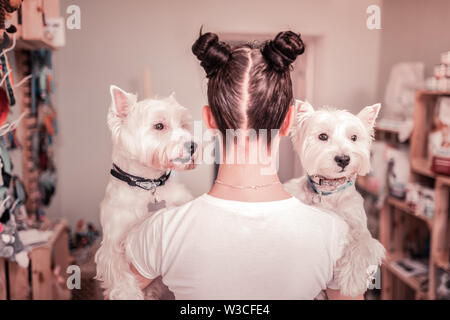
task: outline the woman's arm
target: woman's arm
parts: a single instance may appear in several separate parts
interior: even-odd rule
[[[361,295],[354,298],[342,295],[339,290],[327,289],[326,292],[329,300],[364,300],[364,295]]]
[[[130,264],[130,268],[131,270],[135,275],[141,289],[143,289],[147,287],[153,280],[154,279],[148,279],[142,276],[137,270],[131,262]]]

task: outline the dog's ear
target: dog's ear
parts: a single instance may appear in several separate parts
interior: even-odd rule
[[[311,104],[307,101],[304,102],[299,100],[295,100],[295,104],[294,108],[295,112],[295,119],[291,128],[290,134],[292,142],[295,148],[297,148],[299,141],[303,135],[301,131],[302,131],[304,127],[303,124],[308,115],[314,113],[314,109]]]
[[[168,98],[168,102],[169,101],[173,103],[177,103],[176,96],[175,92],[172,92]]]
[[[378,103],[371,106],[366,107],[357,115],[358,117],[368,129],[371,132],[373,129],[375,124],[376,118],[377,118],[380,111],[381,105],[382,104]]]
[[[307,101],[304,102],[300,100],[295,100],[295,110],[297,123],[301,122],[302,119],[307,115],[314,112],[314,109],[311,104]]]
[[[129,109],[132,105],[136,103],[137,99],[135,95],[128,93],[113,84],[110,88],[110,90],[112,101],[112,109],[115,115],[119,118],[126,118],[128,114]]]

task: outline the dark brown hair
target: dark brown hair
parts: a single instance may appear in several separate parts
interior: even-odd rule
[[[292,83],[290,75],[291,65],[299,55],[303,54],[305,47],[300,35],[290,31],[281,32],[272,40],[268,41],[257,47],[249,45],[242,45],[232,48],[226,43],[219,41],[218,36],[212,33],[201,34],[192,47],[193,52],[201,62],[208,79],[208,102],[219,130],[224,134],[226,129],[252,128],[258,132],[261,129],[280,129],[289,108],[293,101]]]

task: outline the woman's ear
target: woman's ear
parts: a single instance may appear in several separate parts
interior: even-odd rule
[[[208,129],[218,129],[213,115],[211,111],[211,110],[210,106],[207,105],[203,107],[202,112],[203,119]]]
[[[293,121],[294,106],[290,106],[287,113],[284,121],[279,131],[280,135],[282,136],[286,136],[288,135],[291,128]]]

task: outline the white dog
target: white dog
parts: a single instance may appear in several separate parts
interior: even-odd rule
[[[113,149],[112,154],[113,165],[110,178],[100,210],[100,218],[103,231],[103,240],[95,258],[97,265],[97,279],[101,281],[106,297],[110,299],[143,299],[144,295],[130,269],[124,253],[123,241],[128,232],[136,225],[149,216],[160,206],[181,205],[191,200],[192,196],[186,188],[170,179],[170,170],[186,170],[195,168],[196,144],[191,133],[191,118],[187,109],[178,104],[173,95],[165,99],[150,99],[137,102],[137,96],[125,92],[117,87],[111,86],[112,103],[108,116],[108,124],[112,134]]]
[[[373,239],[367,227],[367,218],[364,210],[363,199],[355,188],[355,180],[357,175],[366,175],[370,170],[370,145],[373,138],[374,124],[380,108],[380,104],[366,107],[356,116],[346,111],[326,109],[315,111],[310,104],[296,101],[296,119],[291,136],[294,147],[300,158],[303,167],[306,173],[303,177],[291,180],[285,184],[286,190],[307,204],[314,205],[335,212],[345,220],[349,227],[349,238],[342,257],[337,263],[335,275],[343,295],[355,297],[367,291],[368,279],[373,275],[374,267],[380,265],[385,255],[385,250],[379,241]]]

